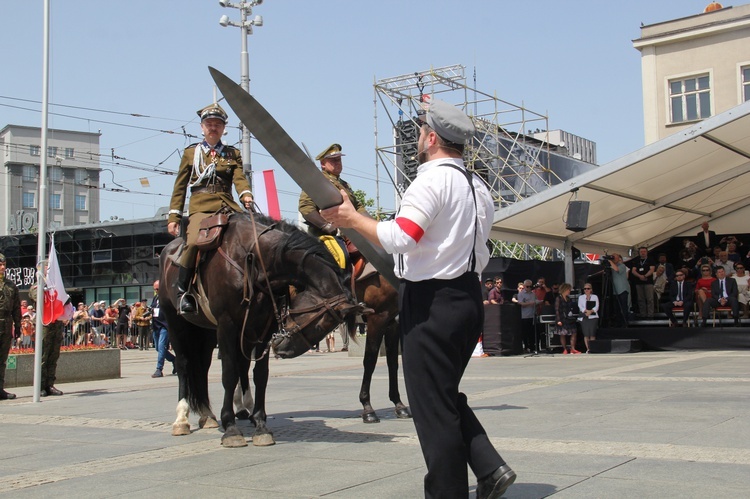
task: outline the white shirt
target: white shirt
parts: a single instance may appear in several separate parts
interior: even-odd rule
[[[586,301],[593,301],[594,303],[593,313],[587,317],[590,319],[598,318],[599,301],[597,296],[593,292],[588,300],[585,293],[578,296],[578,307],[582,315],[581,319],[585,319],[584,311],[586,310]]]
[[[489,251],[486,245],[494,214],[493,200],[486,186],[476,175],[471,175],[476,195],[476,208],[468,181],[462,173],[451,167],[438,165],[454,164],[464,169],[463,160],[453,158],[440,158],[420,165],[415,179],[405,192],[396,219],[377,224],[377,233],[380,243],[387,252],[395,255],[395,272],[397,276],[412,281],[420,281],[430,279],[453,279],[471,270],[470,263],[473,248],[476,252],[476,272],[480,274],[489,261]],[[474,241],[475,220],[478,216],[476,245]]]

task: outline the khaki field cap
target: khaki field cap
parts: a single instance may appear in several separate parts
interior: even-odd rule
[[[444,101],[433,98],[426,112],[426,123],[442,138],[453,143],[462,144],[473,136],[476,130],[472,121],[464,112],[452,105]]]
[[[201,120],[202,121],[209,118],[216,118],[222,120],[226,124],[228,121],[228,117],[226,112],[218,104],[214,103],[197,111],[197,113]]]
[[[316,155],[316,160],[321,161],[319,160],[330,158],[343,156],[346,155],[341,152],[342,146],[339,144],[334,143],[327,148],[323,151],[317,156]]]
[[[5,256],[1,253],[0,254],[0,262],[2,263],[6,262],[6,260]]]

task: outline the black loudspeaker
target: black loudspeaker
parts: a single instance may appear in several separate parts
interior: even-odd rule
[[[585,230],[587,227],[589,207],[589,201],[570,201],[568,207],[568,211],[566,225],[566,229],[572,231],[576,232]]]
[[[495,304],[486,304],[484,307],[484,324],[482,336],[483,352],[491,356],[497,356],[501,355],[500,320],[500,306]]]
[[[501,355],[517,355],[523,353],[522,344],[521,317],[521,308],[518,304],[512,303],[505,303],[500,306],[500,337]]]

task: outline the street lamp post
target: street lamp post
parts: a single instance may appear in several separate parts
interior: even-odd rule
[[[252,8],[258,5],[262,4],[263,0],[257,0],[245,1],[235,4],[225,0],[219,0],[219,6],[239,9],[241,13],[241,22],[237,23],[230,21],[227,15],[222,15],[218,23],[223,27],[232,26],[241,28],[241,86],[245,91],[249,93],[249,69],[248,36],[252,34],[253,30],[253,26],[263,26],[263,17],[258,15],[251,20],[247,20],[252,13]],[[250,184],[252,190],[252,173],[250,139],[250,131],[241,123],[242,135],[241,153],[243,160],[243,170]]]

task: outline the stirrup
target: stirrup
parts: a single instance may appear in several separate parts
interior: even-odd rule
[[[179,302],[179,315],[190,314],[197,314],[197,307],[195,299],[191,294],[187,293],[183,293],[180,297]]]

